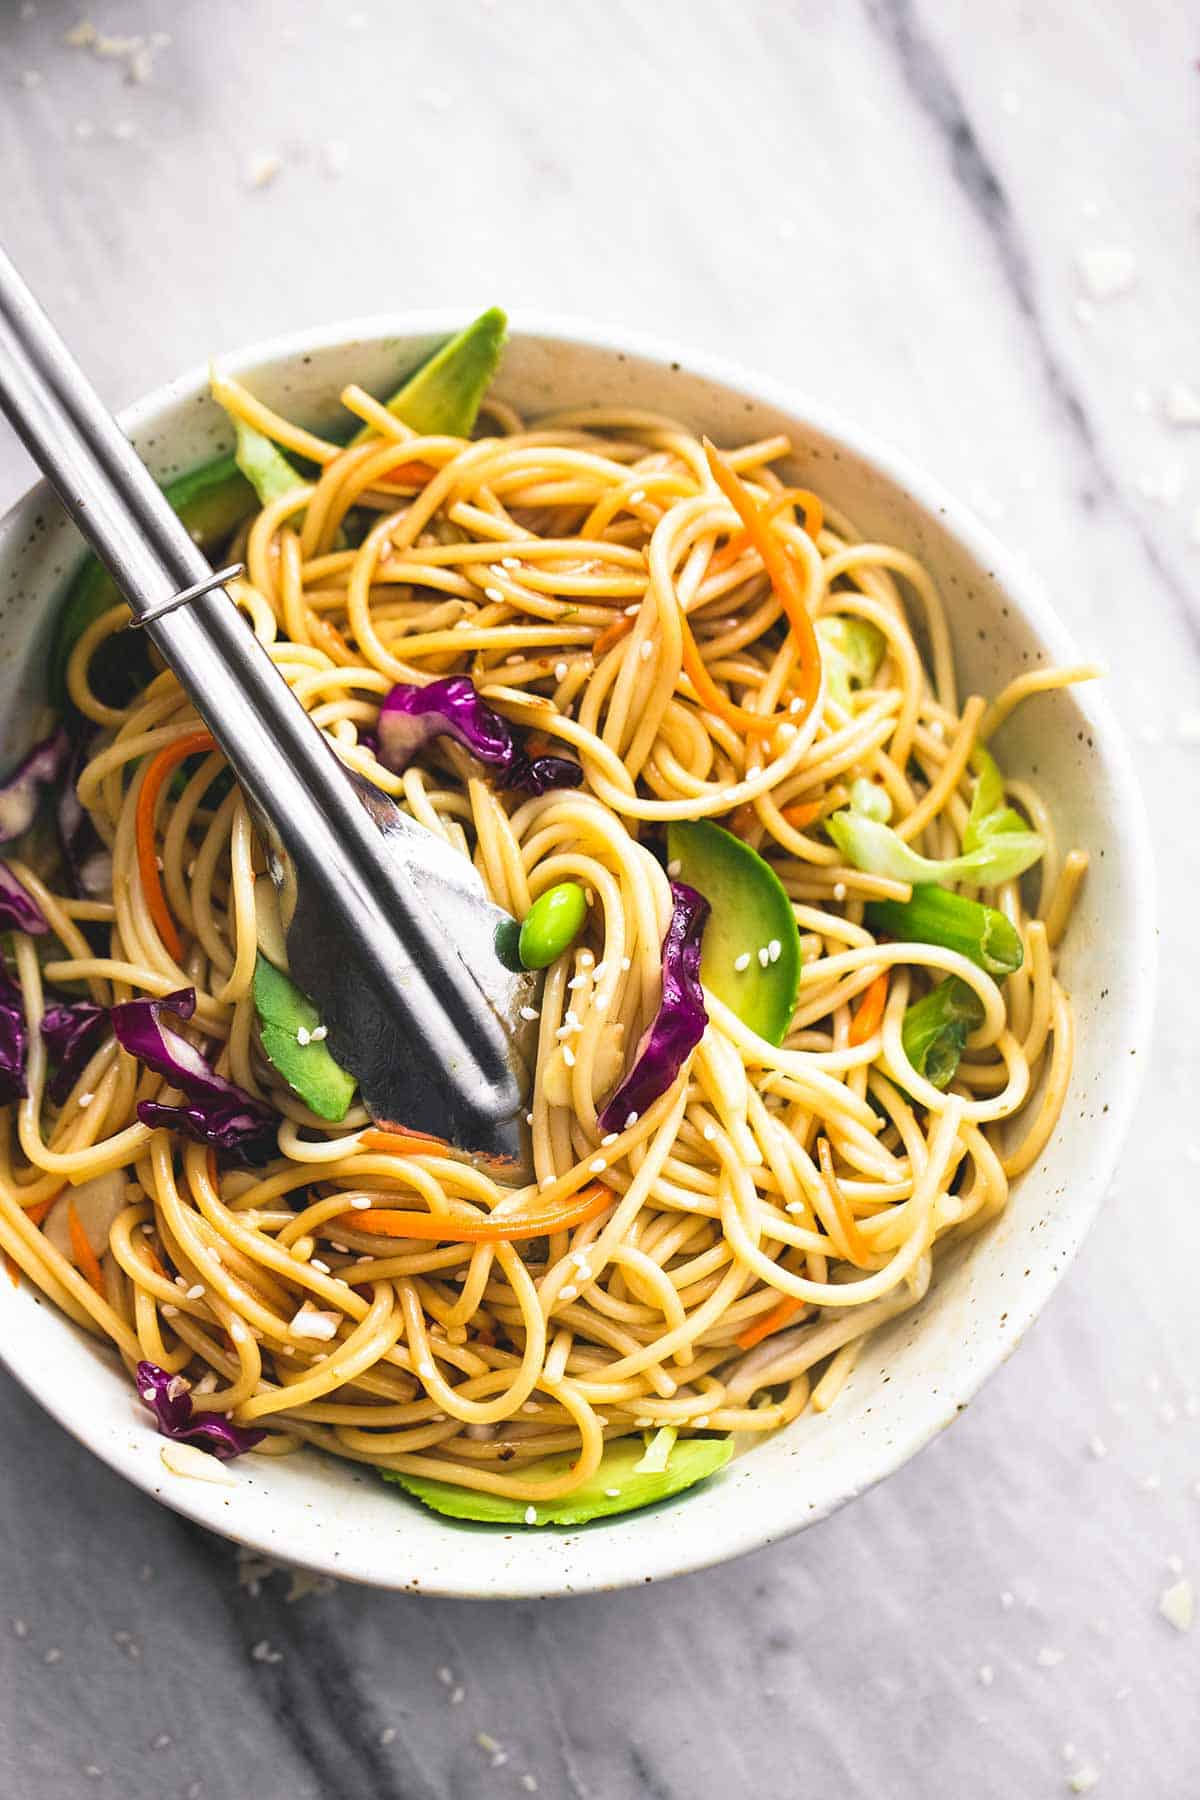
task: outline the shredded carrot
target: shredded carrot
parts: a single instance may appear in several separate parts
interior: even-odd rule
[[[62,1188],[26,1209],[25,1216],[33,1225],[40,1227],[43,1223],[51,1208],[62,1192]]]
[[[141,1259],[146,1262],[152,1270],[164,1280],[170,1281],[171,1277],[152,1247],[143,1239],[140,1246]]]
[[[212,750],[215,746],[212,735],[203,729],[188,734],[163,748],[148,763],[140,789],[135,814],[135,833],[140,880],[150,914],[165,948],[177,964],[183,955],[182,944],[163,892],[155,851],[155,813],[158,799],[164,782],[180,763],[195,754]]]
[[[419,461],[412,461],[398,465],[381,478],[381,484],[404,486],[426,484],[432,477],[435,471],[428,465]]]
[[[634,620],[632,616],[622,613],[599,633],[591,646],[593,658],[600,657],[626,636],[633,628]]]
[[[784,1327],[806,1303],[797,1297],[787,1296],[760,1319],[738,1334],[736,1342],[744,1350],[749,1350]]]
[[[712,477],[741,518],[751,544],[757,551],[790,624],[799,659],[793,689],[803,703],[802,710],[809,711],[815,702],[820,687],[821,659],[813,624],[806,605],[803,580],[797,563],[773,529],[764,509],[757,504],[732,467],[709,440],[703,440]]]
[[[360,1148],[378,1150],[386,1153],[406,1156],[421,1155],[433,1157],[447,1157],[453,1153],[444,1141],[423,1133],[401,1129],[386,1130],[369,1127],[360,1134]]]
[[[443,1242],[471,1242],[498,1243],[528,1240],[589,1222],[614,1204],[615,1194],[603,1186],[595,1185],[557,1205],[504,1215],[497,1219],[467,1219],[427,1213],[371,1208],[338,1215],[337,1228],[402,1239],[409,1238]]]
[[[798,506],[804,514],[803,528],[809,537],[815,542],[823,526],[823,508],[819,497],[806,489],[792,488],[778,493],[761,508],[763,519],[772,519],[789,506]],[[718,573],[735,561],[751,544],[750,536],[744,528],[730,536],[723,548],[710,559],[709,573]]]
[[[821,815],[824,803],[821,799],[780,808],[780,815],[787,824],[800,831],[815,822]]]
[[[76,1266],[101,1298],[105,1298],[105,1285],[100,1263],[89,1241],[73,1201],[68,1201],[67,1214],[70,1246]]]
[[[5,1253],[5,1265],[11,1281],[15,1288],[20,1286],[20,1267],[12,1255]]]
[[[773,714],[767,715],[749,710],[730,700],[715,683],[702,657],[686,615],[681,607],[678,614],[682,641],[682,656],[683,666],[702,705],[741,733],[758,736],[772,734],[781,720]]]
[[[867,988],[851,1023],[848,1038],[849,1046],[858,1046],[866,1042],[878,1029],[883,1017],[889,986],[889,970],[884,970]]]

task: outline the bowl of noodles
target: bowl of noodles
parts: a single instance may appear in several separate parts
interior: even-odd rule
[[[898,1467],[960,1411],[1041,1309],[1095,1215],[1130,1114],[1147,1040],[1153,972],[1149,853],[1140,802],[1101,693],[1036,588],[967,513],[901,459],[808,402],[710,361],[540,322],[507,333],[494,312],[474,324],[418,316],[339,326],[260,346],[162,388],[122,417],[149,466],[213,558],[246,565],[231,594],[338,755],[474,864],[544,983],[535,1015],[530,1180],[517,1188],[436,1143],[376,1127],[289,966],[272,884],[241,792],[190,704],[40,487],[0,525],[3,987],[0,993],[2,1356],[47,1410],[112,1467],[183,1513],[270,1555],[385,1587],[471,1596],[552,1595],[657,1579],[716,1562],[796,1532]]]

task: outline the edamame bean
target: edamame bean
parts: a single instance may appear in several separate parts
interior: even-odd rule
[[[576,938],[586,919],[587,901],[583,888],[576,882],[563,882],[547,890],[533,904],[521,925],[518,948],[521,964],[527,968],[545,968],[566,950]]]

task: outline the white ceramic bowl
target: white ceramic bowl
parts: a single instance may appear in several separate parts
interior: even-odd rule
[[[185,1515],[268,1554],[383,1587],[476,1597],[562,1594],[651,1581],[721,1561],[799,1531],[896,1469],[950,1422],[1013,1349],[1056,1285],[1096,1214],[1132,1109],[1148,1041],[1154,961],[1149,844],[1140,797],[1102,695],[1091,686],[1021,707],[999,739],[1006,768],[1035,774],[1066,842],[1087,846],[1095,857],[1061,962],[1078,1017],[1078,1056],[1067,1107],[1046,1154],[1016,1185],[1006,1214],[939,1274],[925,1303],[874,1339],[831,1414],[805,1417],[738,1460],[710,1484],[666,1506],[580,1529],[514,1532],[450,1523],[405,1500],[364,1470],[312,1454],[239,1463],[234,1490],[168,1475],[123,1370],[30,1290],[0,1282],[0,1350],[12,1372],[55,1418],[113,1468]],[[847,512],[866,534],[910,548],[936,576],[949,609],[963,691],[991,692],[1025,666],[1077,658],[1043,596],[968,512],[893,453],[809,403],[733,369],[623,336],[620,342],[556,322],[534,321],[513,331],[496,390],[527,412],[587,403],[625,403],[672,413],[722,442],[786,431],[795,447],[795,474]],[[351,379],[382,393],[462,321],[422,315],[350,323],[277,340],[226,361],[271,406],[317,426],[334,416],[338,391]],[[7,756],[27,743],[53,605],[79,546],[44,488],[33,490],[0,525],[0,746]],[[159,390],[123,415],[123,422],[158,478],[184,472],[229,446],[230,433],[198,370]]]

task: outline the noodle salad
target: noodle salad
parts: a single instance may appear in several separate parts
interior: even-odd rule
[[[1004,773],[987,744],[1016,704],[1093,672],[1042,668],[988,697],[958,695],[949,633],[933,579],[905,548],[867,541],[822,496],[789,484],[785,437],[714,447],[676,420],[622,405],[525,418],[487,392],[502,352],[504,317],[492,310],[448,343],[385,403],[352,384],[341,395],[346,431],[319,437],[214,373],[238,448],[166,490],[207,551],[246,563],[230,594],[338,757],[466,859],[513,922],[513,954],[544,973],[530,1114],[534,1179],[518,1188],[425,1135],[375,1125],[312,1004],[289,977],[286,933],[253,816],[211,736],[97,564],[86,562],[68,592],[49,669],[54,715],[0,793],[0,1118],[0,1252],[79,1327],[114,1345],[177,1473],[311,1446],[367,1465],[449,1515],[543,1526],[629,1510],[706,1478],[755,1437],[834,1404],[872,1333],[924,1296],[946,1247],[993,1221],[1051,1136],[1070,1081],[1073,1015],[1054,966],[1088,857],[1061,847],[1037,789]]]

